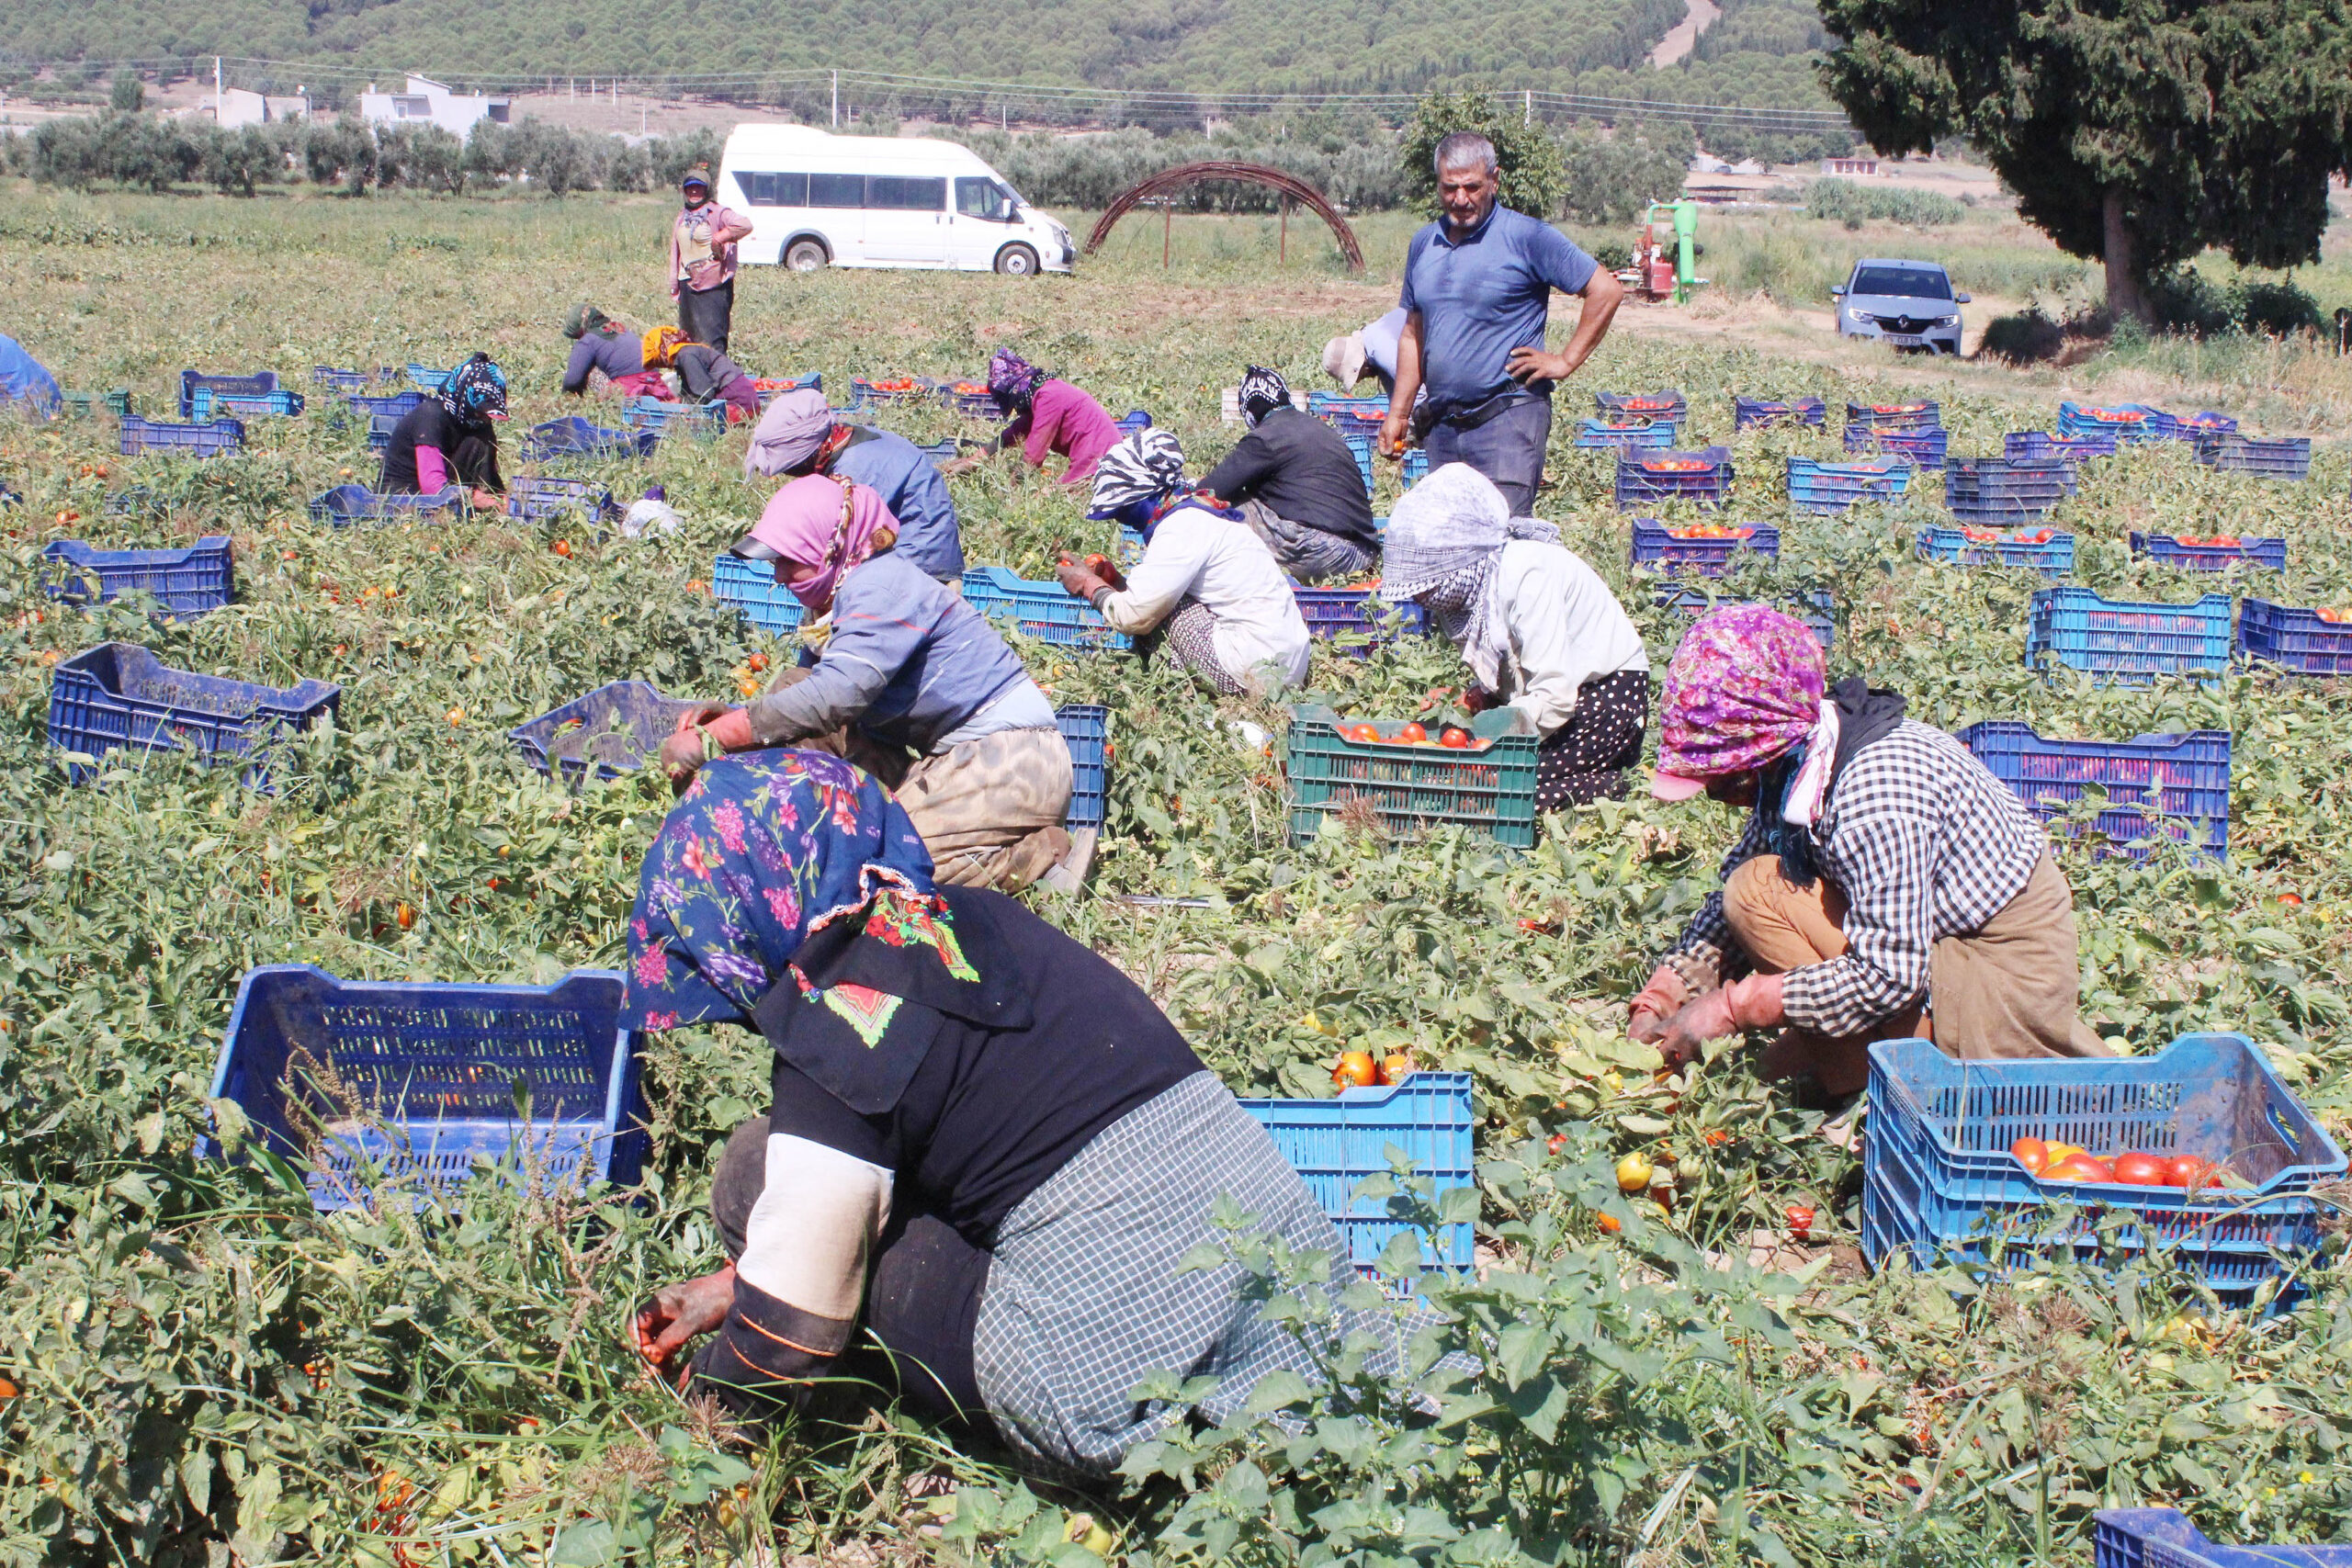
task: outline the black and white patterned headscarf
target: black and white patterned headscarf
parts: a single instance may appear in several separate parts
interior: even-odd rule
[[[1182,484],[1183,453],[1176,436],[1162,428],[1151,427],[1132,433],[1098,459],[1089,515],[1102,517],[1113,516],[1137,502],[1156,502]]]
[[[1439,468],[1397,502],[1383,539],[1384,595],[1393,600],[1413,599],[1436,616],[1443,632],[1460,647],[1483,687],[1496,689],[1508,645],[1508,629],[1494,612],[1493,574],[1504,544],[1513,539],[1560,540],[1557,527],[1532,518],[1511,518],[1507,501],[1490,480],[1469,466],[1456,463]]]
[[[507,399],[505,379],[500,367],[484,353],[477,352],[447,376],[435,395],[446,411],[462,426],[485,426],[491,419],[505,417]]]
[[[1270,412],[1278,408],[1291,406],[1291,395],[1285,380],[1277,370],[1253,365],[1248,367],[1239,384],[1238,397],[1240,409],[1249,425],[1254,427]]]

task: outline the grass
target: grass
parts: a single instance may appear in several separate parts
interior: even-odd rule
[[[324,528],[301,501],[373,465],[320,397],[301,420],[256,423],[252,454],[208,465],[114,456],[107,423],[0,426],[0,473],[25,501],[0,517],[0,855],[19,873],[0,895],[0,1561],[96,1562],[903,1560],[928,1553],[1085,1562],[993,1456],[895,1416],[821,1409],[749,1446],[638,1377],[617,1333],[630,1302],[717,1257],[703,1201],[718,1143],[767,1092],[756,1042],[693,1031],[652,1045],[653,1176],[640,1202],[476,1184],[448,1215],[385,1205],[329,1221],[266,1169],[229,1170],[194,1152],[230,997],[252,964],[307,960],[347,976],[538,980],[624,957],[623,923],[664,793],[644,777],[570,796],[519,767],[504,729],[609,679],[647,678],[677,694],[730,693],[760,639],[692,586],[764,497],[740,479],[741,434],[593,470],[625,496],[659,480],[688,520],[680,537],[630,544],[571,525]],[[1735,824],[1703,806],[1609,805],[1555,821],[1533,854],[1494,858],[1476,841],[1288,843],[1279,770],[1233,727],[1283,728],[1277,705],[1207,699],[1168,670],[1023,649],[1057,697],[1114,708],[1110,833],[1089,896],[1036,904],[1137,977],[1239,1092],[1327,1093],[1330,1041],[1299,1018],[1477,1075],[1486,1245],[1532,1280],[1541,1308],[1503,1296],[1511,1270],[1448,1295],[1470,1335],[1521,1320],[1554,1337],[1492,1411],[1436,1432],[1363,1390],[1392,1439],[1367,1450],[1330,1410],[1317,1438],[1195,1433],[1128,1492],[1083,1504],[1154,1562],[1285,1562],[1375,1526],[1338,1503],[1416,1507],[1388,1551],[1417,1529],[1499,1530],[1542,1561],[1734,1563],[1772,1544],[1794,1562],[2088,1562],[2087,1512],[2104,1503],[2180,1497],[2218,1540],[2309,1540],[2342,1529],[2352,1485],[2327,1456],[2352,1432],[2352,1348],[2341,1247],[2313,1266],[2311,1305],[2268,1322],[2206,1300],[2189,1325],[2165,1279],[2055,1268],[2014,1287],[1857,1267],[1858,1165],[1731,1053],[1702,1073],[1653,1079],[1619,1010],[1703,890]],[[2087,1015],[2134,1051],[2199,1028],[2249,1032],[2339,1135],[2352,1109],[2344,973],[2352,863],[2342,771],[2352,712],[2334,687],[2261,676],[2123,690],[2035,679],[2019,666],[2030,578],[1919,563],[1909,538],[1935,509],[1786,518],[1781,460],[1838,451],[1834,433],[1740,435],[1735,516],[1784,525],[1785,556],[1733,591],[1832,590],[1839,667],[1903,692],[1929,723],[2022,716],[2048,736],[2227,728],[2234,736],[2230,863],[2064,857],[2078,894]],[[640,322],[662,319],[664,202],[65,197],[12,187],[0,230],[0,320],[75,390],[127,386],[148,411],[168,404],[177,370],[441,363],[479,345],[508,367],[521,424],[560,413],[560,316],[579,298]],[[1322,341],[1388,308],[1408,220],[1363,223],[1369,274],[1345,276],[1304,220],[1277,269],[1272,220],[1182,220],[1170,268],[1146,218],[1071,278],[747,272],[734,352],[758,372],[970,374],[1001,343],[1174,428],[1197,465],[1223,448],[1217,392],[1252,360],[1311,386]],[[1941,397],[1957,452],[1986,452],[2075,388],[2226,410],[2334,437],[2352,392],[2335,361],[2288,346],[2161,344],[2034,374],[1887,359],[1747,320],[1766,307],[1726,291],[1705,312],[1631,311],[1564,400],[1544,510],[1622,595],[1661,665],[1681,622],[1631,575],[1606,461],[1566,445],[1586,389],[1684,388],[1695,442],[1729,439],[1731,394]],[[182,669],[344,685],[342,728],[290,758],[276,797],[167,759],[73,789],[43,738],[51,662],[109,636],[145,642]],[[2053,521],[2078,535],[2081,581],[2109,595],[2182,601],[2216,585],[2134,560],[2128,532],[2286,534],[2289,573],[2217,585],[2295,604],[2352,604],[2352,458],[2326,439],[2307,486],[2264,486],[2150,450],[2097,468]],[[46,540],[147,546],[217,531],[236,537],[238,604],[187,626],[152,624],[132,607],[63,615],[39,591]],[[1052,484],[1003,466],[956,481],[969,557],[1041,575],[1057,547],[1112,543]],[[1705,269],[1798,304],[1856,248],[1910,249],[1900,233],[1709,213]],[[1312,683],[1344,712],[1401,717],[1462,672],[1450,652],[1410,645],[1361,661],[1318,652]],[[1983,212],[1937,238],[2012,287],[2064,265]],[[1673,1213],[1616,1195],[1610,1162],[1638,1148],[1676,1172]],[[110,516],[104,501],[135,481],[169,504],[160,517]],[[936,412],[891,412],[918,439],[979,428]],[[951,1520],[919,1494],[937,1475],[973,1485]],[[1788,1207],[1817,1207],[1812,1247],[1790,1248]],[[1206,898],[1207,908],[1136,908],[1123,893]]]

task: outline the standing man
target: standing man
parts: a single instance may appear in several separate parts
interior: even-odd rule
[[[730,331],[738,242],[752,232],[750,220],[713,200],[710,172],[707,164],[697,164],[688,171],[683,182],[684,208],[673,225],[669,252],[670,293],[678,303],[678,325],[690,340],[726,353]]]
[[[1490,141],[1472,132],[1454,132],[1441,141],[1434,158],[1444,217],[1418,231],[1408,249],[1400,303],[1406,311],[1389,409],[1380,434],[1383,450],[1395,456],[1418,434],[1433,470],[1452,462],[1467,463],[1501,490],[1514,516],[1530,515],[1552,423],[1550,398],[1555,383],[1575,373],[1602,339],[1623,293],[1614,277],[1550,224],[1498,205],[1498,159]],[[1560,353],[1544,347],[1549,295],[1555,288],[1585,299],[1575,333]],[[1417,412],[1414,400],[1426,384],[1427,395]]]

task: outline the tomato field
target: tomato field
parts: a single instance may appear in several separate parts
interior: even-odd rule
[[[1281,705],[1214,697],[1162,664],[1019,644],[1055,699],[1110,707],[1109,825],[1086,892],[1027,897],[1149,989],[1238,1093],[1327,1096],[1342,1049],[1476,1075],[1482,1275],[1426,1287],[1482,1363],[1430,1418],[1337,1348],[1327,1388],[1264,1386],[1248,1422],[1146,1445],[1109,1498],[1027,1486],[985,1450],[844,1400],[748,1442],[641,1376],[623,1333],[633,1303],[720,1257],[705,1201],[718,1144],[766,1095],[766,1051],[748,1033],[687,1031],[648,1043],[653,1152],[642,1192],[570,1194],[480,1178],[450,1209],[313,1212],[297,1176],[206,1157],[210,1077],[238,978],[258,963],[311,962],[346,978],[538,981],[624,961],[623,925],[668,788],[645,773],[571,793],[524,766],[505,730],[608,681],[725,699],[780,649],[708,592],[712,561],[765,499],[740,478],[743,435],[666,438],[649,460],[570,467],[628,500],[655,481],[687,521],[679,536],[630,541],[573,519],[328,525],[305,499],[375,470],[359,432],[333,429],[310,367],[445,364],[483,347],[507,368],[520,432],[560,413],[561,314],[579,299],[640,324],[662,320],[660,201],[73,199],[18,189],[0,230],[0,322],[77,392],[119,388],[166,418],[180,369],[272,370],[313,397],[300,418],[253,418],[243,456],[122,457],[108,417],[2,425],[0,581],[0,1562],[15,1563],[1183,1562],[1302,1563],[2088,1563],[2090,1509],[2175,1499],[2220,1541],[2325,1540],[2352,1520],[2352,1264],[2334,1222],[2290,1311],[2227,1307],[2116,1247],[1997,1279],[1862,1266],[1858,1143],[1756,1078],[1738,1045],[1678,1075],[1624,1035],[1625,1003],[1705,890],[1737,823],[1719,807],[1634,799],[1555,818],[1529,853],[1455,834],[1404,844],[1335,823],[1303,849],[1288,840]],[[2021,377],[1651,331],[1632,311],[1560,400],[1542,514],[1621,592],[1661,671],[1684,618],[1633,573],[1609,457],[1567,445],[1591,389],[1685,391],[1691,446],[1728,444],[1737,471],[1724,521],[1780,527],[1781,558],[1724,581],[1725,593],[1834,595],[1833,671],[1863,673],[1940,728],[2017,717],[2045,737],[2232,731],[2228,861],[2064,853],[2083,930],[2084,1018],[2133,1054],[2199,1030],[2246,1033],[2341,1143],[2352,1115],[2352,1017],[2339,978],[2352,938],[2352,697],[2262,669],[2126,688],[2030,674],[2022,660],[2031,573],[1920,561],[1912,542],[1939,505],[1792,515],[1780,475],[1789,455],[1842,460],[1836,412],[1849,398],[1939,397],[1954,454],[1998,453],[2005,431],[2052,428],[2059,398],[2100,395],[2243,414],[2260,434],[2341,437],[2344,373],[2312,351],[2265,347]],[[733,355],[756,375],[972,377],[1000,344],[1178,432],[1197,472],[1223,449],[1218,395],[1253,360],[1310,386],[1322,343],[1386,308],[1402,227],[1373,231],[1374,278],[1245,259],[1101,265],[1064,280],[752,270],[740,286]],[[2097,463],[2048,522],[2077,537],[2075,581],[2113,598],[2184,602],[2212,590],[2302,606],[2352,605],[2352,464],[2324,438],[2305,483],[2213,471],[2171,443]],[[271,684],[340,682],[340,722],[281,755],[272,795],[175,757],[111,762],[77,788],[44,733],[53,665],[108,638],[144,643],[172,667]],[[192,621],[152,619],[139,602],[61,609],[41,588],[44,544],[153,547],[232,536],[236,602]],[[1006,461],[954,480],[968,558],[1046,578],[1057,550],[1116,547],[1074,496]],[[1410,640],[1360,660],[1318,644],[1311,689],[1349,719],[1442,725],[1464,670],[1442,643]],[[2133,558],[2131,533],[2287,538],[2286,573],[2192,574]],[[1732,433],[1733,396],[1826,399],[1829,431]],[[1230,1240],[1310,1332],[1301,1262]],[[880,420],[922,442],[992,431],[945,410],[886,407]]]

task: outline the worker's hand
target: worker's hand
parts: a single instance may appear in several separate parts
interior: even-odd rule
[[[1697,1059],[1702,1045],[1709,1041],[1727,1037],[1739,1032],[1732,1011],[1729,987],[1719,987],[1683,1006],[1666,1021],[1656,1043],[1668,1066],[1682,1066]]]
[[[1408,413],[1392,409],[1384,418],[1375,444],[1382,455],[1391,457],[1398,457],[1406,450],[1409,434],[1409,418]]]
[[[699,728],[691,728],[672,735],[663,741],[660,754],[661,765],[675,787],[682,790],[707,760],[705,731]]]
[[[725,716],[730,709],[727,705],[709,703],[693,707],[682,714],[673,730],[673,735],[685,735],[711,723]]]
[[[960,476],[973,471],[983,466],[986,457],[978,455],[968,455],[956,457],[938,467],[938,472],[944,478]]]
[[[1668,1021],[1686,1004],[1690,997],[1689,986],[1678,970],[1663,964],[1655,970],[1643,989],[1632,1000],[1629,1012],[1628,1035],[1635,1041],[1655,1043],[1664,1036]]]
[[[1728,987],[1727,1000],[1733,1022],[1742,1030],[1771,1028],[1783,1024],[1785,1018],[1783,998],[1784,974],[1758,974],[1749,976]]]
[[[480,488],[472,488],[469,493],[469,502],[475,511],[503,513],[508,510],[508,503],[505,499],[492,491]]]
[[[679,1353],[693,1339],[721,1326],[733,1302],[735,1269],[731,1262],[712,1274],[662,1288],[639,1307],[631,1323],[632,1346],[656,1377],[682,1390],[690,1369],[680,1363]]]
[[[1506,372],[1522,385],[1540,379],[1558,381],[1566,378],[1574,372],[1566,356],[1522,345],[1513,350],[1506,361]]]
[[[1464,686],[1461,697],[1461,705],[1465,712],[1474,715],[1488,710],[1498,705],[1495,694],[1475,682]]]
[[[1073,556],[1064,553],[1057,561],[1056,570],[1057,579],[1066,591],[1073,596],[1091,603],[1095,593],[1108,589],[1109,585]]]

